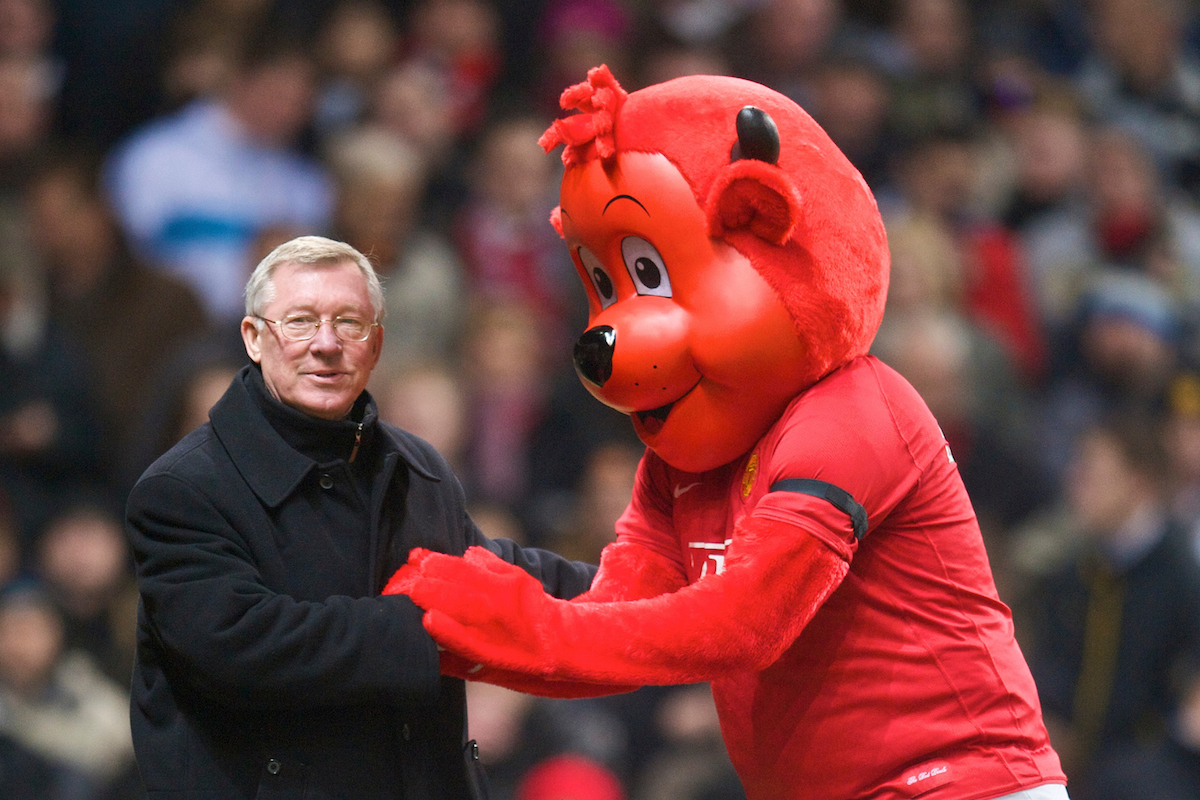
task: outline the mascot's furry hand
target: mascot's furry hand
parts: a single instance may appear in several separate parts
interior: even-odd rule
[[[619,602],[565,602],[547,595],[537,580],[482,548],[472,548],[461,558],[416,549],[385,591],[406,593],[426,611],[424,626],[439,644],[466,660],[489,668],[554,681],[631,685],[688,683],[709,680],[731,669],[762,669],[774,662],[792,642],[848,571],[848,563],[806,531],[774,520],[750,518],[736,528],[725,571],[675,591],[648,599]],[[466,674],[477,680],[487,676]]]
[[[603,696],[633,691],[638,686],[551,680],[523,673],[489,666],[477,660],[464,657],[440,646],[440,670],[442,674],[466,680],[489,683],[525,693],[558,698],[578,698]],[[382,595],[409,594],[422,582],[420,568],[422,563],[434,553],[417,547],[411,554],[409,562],[395,573],[383,590]],[[509,568],[534,581],[540,592],[541,586],[525,572],[493,556],[494,562]],[[470,552],[467,558],[494,568],[476,552]],[[490,555],[483,548],[472,548]]]
[[[554,613],[550,596],[545,593],[540,582],[522,569],[506,562],[482,547],[471,547],[462,559],[417,548],[410,553],[408,564],[401,568],[385,588],[384,593],[405,593],[427,610],[424,625],[441,645],[443,635],[451,649],[470,659],[481,653],[473,648],[456,646],[461,642],[474,641],[488,653],[492,664],[528,670],[538,665],[547,672],[552,669],[552,649],[536,628]],[[478,631],[470,632],[463,626],[478,625]]]
[[[602,554],[600,567],[589,591],[575,598],[574,602],[606,602],[646,598],[673,591],[686,584],[686,577],[670,559],[638,545],[626,542],[616,542],[607,546]],[[500,669],[466,658],[443,648],[440,655],[440,666],[442,674],[466,680],[490,683],[525,693],[558,698],[594,697],[634,691],[636,685],[611,684],[552,680],[514,671]],[[383,591],[384,595],[407,593],[421,581],[419,565],[432,553],[418,548],[411,557],[411,562],[398,570]],[[480,558],[478,554],[469,554],[469,558],[503,570],[509,566],[506,562],[492,563]]]

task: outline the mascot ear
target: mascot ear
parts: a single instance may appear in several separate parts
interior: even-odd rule
[[[790,177],[775,165],[780,151],[779,134],[774,122],[767,113],[748,105],[740,111],[736,119],[738,140],[731,149],[731,163],[718,173],[709,193],[706,208],[710,235],[719,238],[732,231],[744,229],[775,245],[783,245],[791,235],[799,218],[800,196]]]

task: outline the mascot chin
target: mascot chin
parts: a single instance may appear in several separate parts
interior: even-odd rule
[[[545,595],[536,579],[477,548],[458,558],[416,549],[385,591],[406,593],[425,610],[424,626],[443,648],[443,673],[558,697],[604,694],[646,685],[711,681],[726,745],[750,800],[1065,798],[1065,777],[1047,737],[1033,681],[1013,636],[1012,616],[997,595],[976,519],[946,441],[921,398],[900,376],[867,352],[883,313],[889,262],[884,231],[874,199],[858,172],[800,106],[759,84],[725,77],[685,77],[627,94],[603,65],[562,95],[562,107],[579,112],[556,121],[540,141],[547,151],[563,144],[566,171],[551,222],[564,240],[589,296],[589,326],[574,346],[577,373],[595,398],[627,414],[648,449],[639,467],[634,492],[589,592],[567,603]]]

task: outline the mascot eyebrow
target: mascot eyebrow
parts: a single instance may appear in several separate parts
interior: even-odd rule
[[[626,194],[622,194],[612,197],[606,204],[602,212],[602,214],[606,212],[609,206],[616,201],[620,199],[626,199],[631,201],[638,205],[650,217],[650,213],[643,204],[634,197]]]

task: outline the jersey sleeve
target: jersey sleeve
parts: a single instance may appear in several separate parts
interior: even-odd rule
[[[670,484],[668,472],[669,466],[651,451],[647,450],[637,469],[631,501],[623,514],[618,518],[615,527],[617,541],[634,543],[653,551],[679,567],[681,573],[686,571],[673,518]]]
[[[800,479],[823,482],[841,490],[865,510],[867,522],[864,538],[909,497],[921,480],[924,465],[936,457],[950,458],[940,431],[923,401],[906,381],[872,358],[848,375],[838,375],[801,396],[789,409],[781,423],[762,443],[764,493],[752,513],[805,528],[849,562],[856,551],[860,538],[856,533],[851,512],[823,497],[787,488],[779,482]]]

